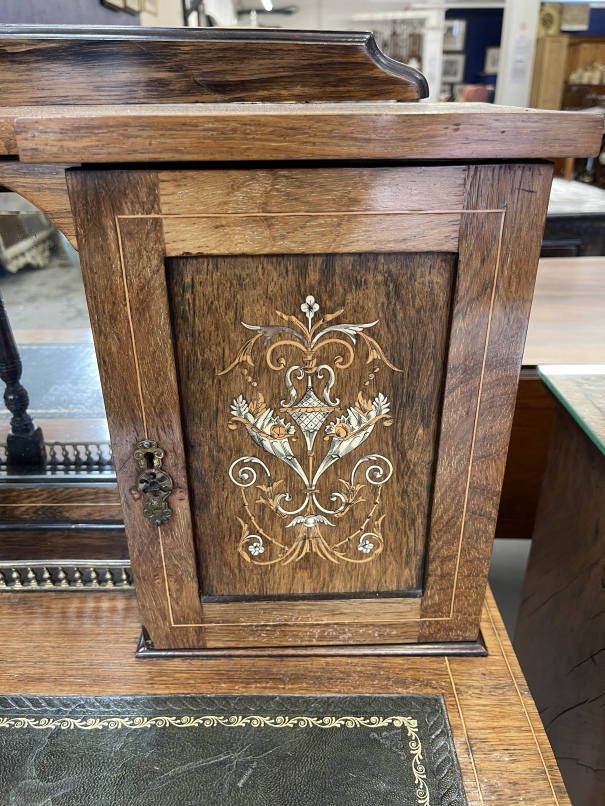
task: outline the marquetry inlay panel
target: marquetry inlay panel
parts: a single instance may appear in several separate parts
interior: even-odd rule
[[[193,489],[195,526],[201,548],[202,593],[226,596],[418,590],[421,586],[421,564],[426,536],[454,266],[452,255],[365,255],[187,258],[169,260],[167,272],[183,407],[183,415]],[[220,495],[205,495],[208,484],[220,491]]]
[[[518,234],[541,227],[548,194],[549,167],[519,164],[457,167],[327,168],[194,171],[72,171],[67,183],[82,209],[78,232],[96,342],[105,357],[100,366],[141,617],[155,648],[248,649],[395,645],[476,641],[527,315],[539,245]],[[136,481],[140,473],[132,454],[141,440],[154,441],[164,453],[162,469],[173,480],[168,521],[157,526],[146,518]]]

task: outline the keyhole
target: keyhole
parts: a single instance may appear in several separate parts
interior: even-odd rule
[[[144,459],[146,464],[146,468],[150,470],[154,468],[154,454],[150,451],[146,451],[144,455]]]

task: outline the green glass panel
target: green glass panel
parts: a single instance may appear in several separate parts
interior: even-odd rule
[[[546,365],[538,367],[538,372],[546,385],[599,449],[605,454],[605,364],[599,365]]]

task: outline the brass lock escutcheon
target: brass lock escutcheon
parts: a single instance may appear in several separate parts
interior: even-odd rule
[[[164,457],[164,452],[154,440],[144,440],[139,442],[133,456],[138,462],[143,470],[137,478],[137,489],[145,499],[144,515],[153,525],[160,526],[166,524],[172,516],[173,512],[168,505],[167,500],[173,489],[174,485],[172,477],[162,469],[162,461]]]

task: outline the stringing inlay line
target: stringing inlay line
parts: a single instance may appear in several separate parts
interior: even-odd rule
[[[116,218],[130,219],[171,218],[226,218],[293,217],[342,216],[386,216],[409,215],[459,215],[473,213],[504,213],[505,209],[496,208],[481,210],[464,209],[454,210],[421,210],[349,211],[322,211],[309,213],[305,212],[279,212],[227,213],[179,214],[152,214],[146,215],[142,214],[122,215]]]
[[[482,396],[483,386],[491,328],[496,291],[500,265],[501,249],[506,212],[502,212],[501,217],[496,259],[495,273],[493,278],[489,312],[479,385],[471,445],[471,449],[467,477],[460,534],[450,609],[450,618],[453,618],[462,547],[470,487],[476,439]]]
[[[136,371],[137,381],[144,432],[144,438],[148,440],[147,424],[139,362],[137,348],[134,333],[134,328],[131,309],[130,298],[127,281],[125,264],[123,252],[122,236],[119,222],[120,216],[115,216],[115,223],[119,246],[119,250],[127,313],[128,319]]]
[[[406,211],[368,211],[293,213],[236,213],[214,214],[139,214],[114,216],[118,235],[122,276],[125,290],[131,337],[136,368],[142,419],[144,423],[145,437],[148,439],[145,408],[140,377],[140,371],[130,307],[122,245],[122,239],[119,223],[120,219],[204,218],[250,218],[295,216],[316,217],[322,215],[370,215],[374,216],[393,215],[427,215],[480,214],[501,213],[501,218],[497,257],[494,275],[492,282],[492,293],[477,405],[465,495],[465,501],[459,541],[455,574],[450,605],[450,615],[441,617],[411,618],[398,619],[397,622],[410,622],[447,621],[453,618],[460,560],[464,531],[467,505],[474,454],[474,447],[478,420],[494,302],[497,277],[499,272],[501,243],[506,209],[502,208],[484,209]],[[157,527],[165,586],[171,626],[185,628],[202,628],[212,626],[254,626],[248,623],[222,624],[200,623],[174,623],[171,596],[166,565],[161,527]],[[283,627],[288,624],[273,623],[265,626]],[[316,625],[319,622],[296,622]],[[325,622],[326,626],[331,622]]]
[[[560,802],[555,790],[550,773],[546,765],[545,759],[537,738],[536,734],[516,679],[514,675],[508,659],[504,650],[504,647],[497,629],[489,606],[486,609],[502,655],[513,683],[535,743],[554,798],[557,806],[559,806]]]
[[[485,806],[477,769],[471,744],[469,738],[462,709],[448,659],[446,656],[444,660],[449,677],[460,718],[463,734],[473,771],[481,806]]]

